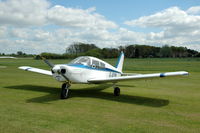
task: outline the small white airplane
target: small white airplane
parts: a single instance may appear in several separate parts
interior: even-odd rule
[[[69,87],[70,87],[72,83],[91,84],[98,84],[109,83],[107,82],[113,83],[114,91],[114,95],[119,97],[120,93],[120,88],[115,85],[118,82],[128,80],[145,79],[157,77],[177,76],[182,75],[188,75],[189,73],[185,71],[169,72],[163,73],[143,74],[123,73],[122,71],[124,59],[124,54],[122,51],[121,54],[118,59],[118,61],[116,67],[114,67],[108,63],[104,61],[94,57],[88,56],[82,56],[77,58],[73,60],[67,64],[59,64],[55,65],[49,62],[49,61],[42,57],[42,58],[46,64],[47,64],[51,67],[51,71],[49,71],[37,68],[26,66],[22,66],[18,68],[20,69],[43,74],[53,76],[57,81],[62,82],[63,82],[61,92],[61,96],[60,94],[61,99],[65,99],[69,97]]]
[[[16,57],[8,56],[0,56],[0,59],[18,59]]]

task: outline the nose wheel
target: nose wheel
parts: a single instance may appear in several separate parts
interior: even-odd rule
[[[114,90],[114,96],[119,96],[120,94],[120,88],[119,87],[115,87]]]
[[[68,83],[63,83],[62,85],[60,98],[63,99],[67,99],[69,96],[69,90],[70,84]]]

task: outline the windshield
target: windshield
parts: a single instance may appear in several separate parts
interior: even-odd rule
[[[90,64],[90,59],[87,57],[79,57],[75,59],[70,62],[69,64],[81,64],[89,66]]]

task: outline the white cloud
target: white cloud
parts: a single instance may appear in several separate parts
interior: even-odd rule
[[[144,33],[140,33],[132,31],[129,30],[124,28],[120,28],[117,34],[118,34],[118,36],[119,40],[117,41],[121,41],[121,43],[125,42],[129,44],[134,42],[135,43],[140,44],[145,42],[146,35]]]
[[[2,25],[6,25],[23,26],[21,27],[28,26],[33,26],[44,25],[46,22],[46,11],[50,5],[50,3],[45,0],[8,0],[6,1],[0,1],[0,24]]]
[[[138,26],[144,28],[158,28],[162,31],[157,33],[153,32],[149,33],[148,32],[146,40],[146,44],[160,43],[161,44],[168,44],[180,46],[180,45],[185,46],[189,46],[200,45],[200,38],[199,40],[200,32],[200,16],[196,15],[192,15],[188,13],[197,13],[197,9],[199,9],[199,7],[192,7],[190,8],[186,11],[182,10],[177,7],[172,7],[159,12],[148,16],[144,16],[134,20],[127,21],[124,23],[130,26]],[[196,49],[196,50],[200,50],[200,49]]]
[[[6,36],[7,27],[4,26],[0,26],[0,38],[2,38]]]
[[[30,29],[22,28],[15,28],[10,30],[9,31],[9,37],[16,38],[21,38],[25,39],[29,38],[29,33],[32,31]]]
[[[66,47],[74,42],[89,42],[93,43],[96,42],[101,46],[102,41],[106,41],[112,39],[113,37],[109,30],[110,29],[115,29],[119,26],[113,22],[108,20],[103,16],[95,12],[97,8],[93,7],[86,9],[68,8],[59,5],[51,6],[51,3],[46,0],[9,0],[6,1],[0,1],[0,34],[2,39],[0,41],[0,46],[6,46],[5,48],[3,47],[0,52],[11,52],[12,50],[17,51],[18,47],[24,50],[29,53],[39,53],[48,50],[57,51],[61,51],[63,52]],[[57,26],[60,28],[47,29],[52,26]],[[46,30],[43,29],[47,26]]]
[[[1,52],[11,53],[21,50],[27,53],[31,53],[52,52],[61,53],[65,52],[65,48],[74,42],[78,42],[93,43],[100,47],[116,47],[120,45],[132,44],[136,43],[138,44],[157,45],[170,44],[180,46],[186,46],[200,50],[200,38],[199,40],[200,32],[200,16],[196,14],[199,12],[198,7],[191,7],[186,11],[182,10],[177,7],[173,7],[148,16],[144,16],[134,20],[126,21],[125,24],[132,26],[147,28],[152,27],[161,29],[161,32],[149,32],[151,33],[136,32],[129,29],[121,27],[114,22],[109,20],[105,17],[97,12],[95,6],[87,9],[70,8],[59,5],[52,6],[50,2],[46,0],[6,0],[4,1],[0,1],[0,42]]]
[[[104,29],[113,28],[117,28],[117,26],[114,22],[106,20],[104,16],[101,15],[94,12],[96,10],[95,8],[91,8],[84,10],[82,9],[66,8],[62,6],[57,5],[48,10],[48,18],[49,22],[53,23],[57,25],[65,26],[69,27],[86,28],[93,28]]]
[[[193,15],[197,14],[200,14],[200,6],[196,6],[189,8],[186,12],[189,14],[195,14]]]
[[[167,28],[175,27],[180,28],[185,28],[183,27],[190,28],[195,28],[200,27],[200,16],[197,16],[189,15],[184,11],[180,9],[177,7],[173,7],[165,10],[149,16],[140,17],[139,19],[128,21],[125,22],[125,24],[132,26],[148,27],[152,27]]]
[[[96,8],[92,7],[86,10],[73,8],[67,8],[63,6],[58,5],[51,7],[50,6],[51,4],[46,0],[28,0],[30,1],[24,0],[9,0],[0,2],[0,25],[12,25],[17,27],[36,26],[42,26],[50,24],[50,23],[61,26],[74,27],[82,28],[89,27],[96,27],[104,29],[111,28],[117,28],[117,26],[114,22],[106,20],[107,19],[103,16],[97,13],[95,13]]]

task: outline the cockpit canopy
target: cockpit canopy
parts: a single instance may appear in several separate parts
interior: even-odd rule
[[[70,64],[78,64],[87,65],[87,66],[91,64],[90,62],[90,58],[86,57],[79,57],[77,58],[76,58],[69,63]]]
[[[105,63],[102,62],[98,60],[92,58],[92,60],[90,57],[84,56],[80,56],[82,57],[79,57],[71,61],[69,64],[81,64],[87,66],[89,66],[95,68],[105,68]]]

